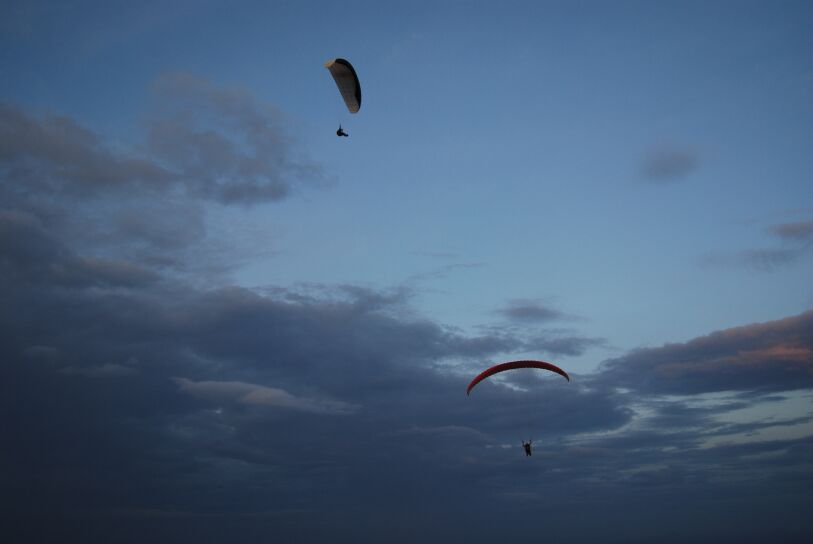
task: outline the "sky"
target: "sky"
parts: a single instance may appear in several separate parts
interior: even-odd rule
[[[560,542],[810,542],[813,523],[813,199],[813,6],[808,2],[609,2],[318,2],[1,2],[0,11],[0,519],[9,542],[491,542],[518,539]],[[349,114],[324,63],[338,57],[352,61],[362,85],[362,110]],[[491,364],[518,359],[543,359],[564,368],[572,379],[526,368],[490,378],[466,395],[468,381]],[[533,456],[522,453],[523,440],[533,440]],[[339,123],[351,137],[335,137]]]

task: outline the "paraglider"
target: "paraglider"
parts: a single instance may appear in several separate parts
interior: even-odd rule
[[[498,364],[488,368],[476,376],[469,384],[467,388],[467,395],[469,395],[474,387],[482,381],[489,377],[502,372],[516,369],[529,368],[547,370],[558,374],[570,381],[569,375],[562,369],[548,362],[532,360],[519,360]],[[522,445],[526,457],[532,456],[532,440],[530,439],[526,442],[522,440]]]
[[[570,381],[569,375],[562,369],[552,364],[543,361],[527,360],[519,360],[495,365],[482,372],[471,381],[467,388],[467,396],[478,383],[495,374],[510,370],[524,368],[534,368],[548,370],[557,373],[561,375]]]
[[[359,80],[355,70],[348,60],[340,58],[336,58],[325,63],[325,67],[329,70],[336,84],[344,102],[349,112],[353,114],[359,111],[361,104],[361,90]],[[339,136],[349,137],[340,125],[336,133]]]

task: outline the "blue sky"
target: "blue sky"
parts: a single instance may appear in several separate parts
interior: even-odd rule
[[[243,529],[244,538],[369,541],[403,527],[402,541],[441,541],[466,523],[470,539],[538,534],[526,512],[550,512],[549,531],[560,541],[591,542],[607,528],[623,542],[694,539],[737,542],[774,535],[806,542],[812,528],[799,505],[811,499],[813,320],[813,64],[812,9],[806,2],[273,2],[77,3],[5,2],[0,10],[0,236],[2,311],[4,466],[15,529],[32,539],[77,539],[76,524],[102,539],[121,538],[116,528],[145,524],[158,541],[221,540]],[[471,399],[455,395],[489,363],[528,357],[554,361],[574,375],[570,385],[527,372],[481,385]],[[324,62],[338,56],[352,61],[360,77],[364,100],[359,114],[347,113]],[[485,510],[504,513],[506,523],[487,529],[476,521]],[[532,436],[541,446],[532,461],[522,458],[518,441]],[[593,521],[568,534],[579,501]],[[774,520],[741,520],[741,511],[774,509]],[[637,525],[623,516],[624,508],[639,508],[649,522]],[[446,503],[445,518],[425,515]],[[351,138],[334,136],[340,122]]]

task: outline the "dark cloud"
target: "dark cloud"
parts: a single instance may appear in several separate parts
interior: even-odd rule
[[[347,414],[356,411],[358,407],[349,403],[322,398],[308,398],[295,396],[282,389],[242,382],[228,381],[195,381],[178,377],[176,381],[183,392],[211,401],[216,405],[226,403],[237,403],[254,406],[266,406],[270,408],[280,408],[320,414]]]
[[[25,212],[0,210],[0,268],[7,281],[22,282],[44,282],[52,285],[82,287],[99,287],[106,286],[135,287],[155,281],[158,277],[152,271],[137,264],[122,260],[77,256],[46,231],[38,218]]]
[[[497,515],[531,531],[524,509],[554,512],[549,531],[567,534],[572,508],[608,509],[607,524],[624,516],[612,504],[622,495],[626,506],[703,500],[713,494],[716,515],[746,495],[750,506],[810,497],[807,488],[793,483],[808,478],[809,439],[706,447],[716,437],[805,423],[809,418],[777,418],[740,425],[718,421],[721,416],[766,400],[780,404],[782,396],[725,398],[706,407],[657,395],[714,389],[683,379],[683,385],[666,386],[641,376],[662,373],[638,352],[610,362],[602,373],[565,380],[522,371],[483,384],[468,398],[464,387],[480,360],[524,347],[528,340],[504,330],[470,336],[402,310],[411,300],[408,289],[376,290],[354,286],[310,286],[297,290],[278,288],[257,292],[241,288],[201,289],[164,277],[150,283],[113,285],[97,282],[55,284],[48,276],[32,274],[12,289],[9,279],[72,255],[43,224],[21,215],[15,243],[32,251],[17,249],[2,271],[0,323],[0,415],[4,436],[2,455],[4,499],[12,499],[13,533],[39,540],[85,536],[144,538],[152,532],[181,542],[227,534],[226,528],[273,525],[277,535],[297,533],[303,541],[318,541],[344,529],[334,540],[342,542],[385,533],[394,522],[412,526],[409,538],[430,539],[459,522],[480,528],[467,533],[469,542],[485,542],[497,537],[470,516]],[[785,361],[803,361],[809,314],[778,322],[725,331],[687,345],[678,360],[695,362],[697,375],[711,361],[709,381],[714,384],[715,361],[729,351],[751,354],[750,364],[771,366],[763,356],[785,354]],[[526,461],[519,449],[519,438],[535,440],[534,456]],[[415,525],[403,517],[426,511],[444,515]],[[753,377],[740,383],[741,390],[761,389],[763,382]],[[654,359],[669,364],[666,345]],[[658,535],[656,523],[639,534]],[[670,518],[649,506],[647,515]],[[767,390],[786,390],[781,380]],[[589,543],[592,532],[584,531],[580,540]],[[310,528],[307,519],[319,519],[319,527]],[[630,380],[626,365],[637,367]],[[370,523],[371,516],[388,522]]]
[[[109,191],[128,187],[165,189],[177,178],[174,174],[148,158],[130,156],[110,150],[96,133],[81,126],[73,119],[63,116],[51,115],[41,120],[30,116],[21,110],[9,105],[0,104],[0,164],[4,169],[4,178],[18,190],[24,192],[57,191],[75,195],[88,195],[98,191]]]
[[[527,299],[517,299],[509,301],[508,306],[498,311],[499,313],[512,320],[523,322],[541,322],[555,320],[565,317],[563,313],[537,300]]]
[[[766,392],[813,388],[813,310],[799,315],[779,320],[719,331],[685,343],[665,345],[661,347],[635,350],[624,356],[604,362],[600,379],[608,383],[649,393],[690,394],[719,391],[754,390]]]
[[[321,167],[298,150],[289,134],[288,123],[281,112],[254,99],[248,92],[221,88],[195,76],[178,74],[161,78],[156,85],[156,101],[162,106],[147,124],[147,141],[142,150],[125,152],[108,145],[101,136],[68,117],[55,115],[36,118],[13,106],[0,104],[0,162],[9,191],[20,194],[55,193],[67,196],[98,198],[115,194],[144,192],[173,195],[179,190],[190,196],[227,204],[237,203],[247,205],[283,199],[298,185],[322,185],[327,179]]]
[[[770,232],[781,239],[795,241],[808,241],[813,239],[813,221],[797,221],[799,222],[786,223],[774,225],[770,228]]]
[[[205,237],[206,228],[203,216],[199,208],[187,206],[177,202],[160,201],[147,204],[138,202],[136,206],[132,206],[116,209],[108,223],[114,226],[110,239],[119,243],[123,240],[128,240],[145,248],[153,248],[160,251],[177,251],[192,245]],[[103,243],[105,239],[100,239],[98,243]]]
[[[546,425],[554,435],[575,428],[589,429],[623,423],[625,417],[604,394],[562,389],[518,397],[506,387],[484,387],[476,402],[466,403],[464,380],[431,369],[434,362],[445,357],[484,357],[503,346],[506,339],[466,338],[430,322],[398,320],[382,310],[382,298],[357,289],[334,298],[289,301],[234,288],[210,293],[155,286],[127,292],[76,291],[60,296],[40,290],[20,293],[10,301],[35,303],[41,309],[26,322],[4,321],[3,409],[0,415],[14,452],[3,461],[17,467],[4,492],[25,494],[28,499],[16,502],[15,511],[23,517],[37,513],[46,497],[54,511],[81,517],[83,512],[140,511],[172,512],[181,503],[193,517],[207,511],[230,512],[281,511],[292,508],[322,511],[339,499],[350,508],[410,508],[429,503],[437,506],[454,500],[462,488],[476,495],[478,486],[490,485],[479,471],[505,457],[498,445],[533,426]],[[544,413],[531,408],[541,400],[546,404]],[[400,490],[382,498],[381,488]],[[48,450],[39,450],[41,440],[48,440]]]
[[[12,105],[0,104],[0,194],[5,231],[23,228],[21,216],[32,225],[25,237],[28,248],[5,246],[21,260],[25,251],[53,251],[40,245],[49,242],[75,256],[73,262],[63,255],[59,267],[51,266],[45,272],[56,282],[88,282],[90,277],[105,283],[151,281],[151,270],[222,277],[250,255],[256,257],[256,248],[249,252],[226,237],[235,234],[222,228],[212,233],[205,208],[207,202],[248,205],[283,199],[303,185],[320,186],[327,180],[319,165],[307,158],[290,135],[290,123],[283,114],[240,90],[219,88],[206,81],[187,75],[164,76],[156,85],[156,102],[159,106],[147,123],[146,143],[128,148],[109,144],[102,136],[69,117],[54,115],[34,116]],[[36,228],[51,233],[46,240],[33,237]],[[240,222],[237,216],[227,219],[232,226]],[[254,234],[267,240],[267,232]]]
[[[597,513],[601,527],[648,542],[663,535],[663,527],[690,528],[671,541],[685,541],[697,516],[715,514],[703,529],[742,542],[768,536],[742,520],[743,507],[779,516],[776,505],[810,504],[810,438],[745,440],[759,433],[809,425],[809,414],[769,415],[743,422],[726,416],[761,405],[784,406],[789,390],[810,390],[811,314],[714,333],[687,343],[637,351],[607,362],[600,372],[563,379],[528,370],[486,381],[468,398],[464,387],[485,361],[528,350],[574,355],[604,342],[566,330],[527,330],[546,317],[543,305],[526,304],[519,321],[469,334],[419,315],[411,306],[414,289],[313,285],[252,290],[174,273],[194,259],[185,251],[206,241],[200,199],[247,203],[251,194],[276,199],[279,181],[252,154],[268,151],[277,134],[276,114],[262,110],[244,94],[218,91],[202,81],[179,79],[160,92],[186,97],[166,115],[150,151],[139,158],[122,156],[76,122],[5,114],[5,128],[26,126],[37,136],[3,148],[0,224],[0,486],[4,533],[10,541],[200,542],[233,539],[355,542],[372,540],[493,542],[505,536],[493,526],[494,515],[524,534],[537,534],[542,513],[547,538],[594,543],[596,529],[577,523],[585,507]],[[812,528],[805,511],[759,527],[777,528],[786,543],[799,536],[782,527]],[[223,177],[187,182],[204,164]],[[689,394],[731,391],[703,406]],[[518,441],[533,438],[534,457],[525,459]],[[631,527],[625,525],[630,509],[647,513]],[[675,503],[697,505],[675,521]],[[131,169],[129,161],[146,161],[157,169]],[[160,206],[141,191],[162,195]],[[161,138],[177,134],[178,148]]]
[[[650,151],[645,157],[641,168],[641,172],[645,179],[654,183],[666,183],[676,181],[686,177],[697,169],[700,163],[698,155],[695,151],[689,148],[666,147]]]
[[[221,516],[267,512],[284,517],[297,510],[332,512],[337,500],[350,509],[378,509],[384,514],[426,506],[435,508],[454,503],[461,492],[481,497],[484,508],[494,488],[510,504],[510,486],[488,474],[506,463],[504,447],[533,429],[545,428],[551,439],[569,432],[619,428],[631,416],[610,389],[591,391],[542,380],[524,394],[497,382],[484,384],[474,400],[465,397],[465,384],[479,361],[521,348],[525,340],[506,331],[470,336],[408,312],[410,289],[376,290],[351,285],[267,289],[262,293],[235,287],[202,290],[150,267],[152,282],[110,281],[110,271],[102,266],[79,267],[83,281],[55,281],[53,271],[87,259],[58,236],[53,226],[30,213],[18,211],[3,216],[0,320],[0,414],[6,447],[2,452],[5,498],[15,497],[13,519],[41,519],[50,515],[86,520],[92,531],[101,530],[102,519],[164,519],[176,524],[179,504],[192,519],[211,511]],[[50,525],[64,535],[64,520]],[[465,509],[442,507],[454,516]],[[15,534],[33,530],[25,524]],[[398,489],[382,497],[382,489]]]

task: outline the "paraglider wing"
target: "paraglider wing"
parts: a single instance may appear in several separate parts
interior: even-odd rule
[[[467,395],[481,381],[493,375],[504,371],[522,368],[535,368],[547,370],[557,373],[561,375],[570,381],[569,375],[562,369],[552,364],[543,361],[527,360],[519,360],[495,365],[487,369],[475,377],[468,386],[467,391]]]
[[[340,58],[336,58],[325,63],[325,67],[330,71],[335,81],[345,103],[348,109],[352,113],[357,113],[361,105],[361,92],[359,80],[353,67],[347,60]]]

